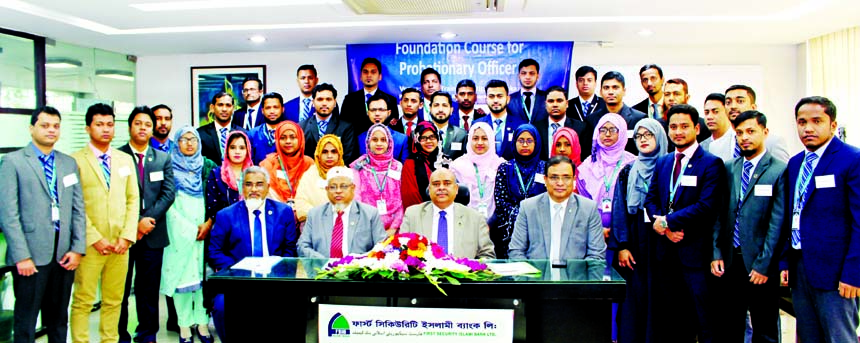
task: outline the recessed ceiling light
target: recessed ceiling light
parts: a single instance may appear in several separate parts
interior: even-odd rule
[[[256,35],[249,37],[249,40],[254,43],[260,44],[265,42],[266,40],[266,38],[264,36],[260,35]]]
[[[654,32],[648,29],[643,29],[639,31],[638,30],[638,35],[642,36],[643,37],[648,37],[653,35],[654,33]]]
[[[444,39],[452,39],[458,36],[456,33],[450,32],[440,33],[440,37]]]
[[[113,69],[101,70],[95,70],[95,75],[102,77],[108,78],[125,81],[134,81],[134,75],[132,72],[123,70],[111,70]]]

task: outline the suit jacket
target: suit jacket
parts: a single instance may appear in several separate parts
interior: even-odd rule
[[[214,162],[218,165],[222,164],[223,151],[220,147],[220,134],[217,130],[214,122],[210,122],[210,123],[200,127],[197,129],[199,136],[200,134],[201,153],[204,157]],[[232,124],[228,131],[240,131],[247,132],[239,126]]]
[[[605,260],[606,243],[604,239],[601,218],[594,201],[572,193],[567,202],[566,211],[562,225],[560,248],[561,260],[580,259]],[[526,199],[520,203],[520,209],[515,224],[509,247],[509,259],[550,259],[551,225],[552,212],[550,199],[548,193],[543,193],[534,197]]]
[[[638,121],[646,117],[646,114],[631,108],[624,104],[618,114],[624,118],[627,124],[627,130],[632,131]],[[586,118],[587,128],[586,132],[584,133],[585,139],[591,141],[597,125],[599,121],[607,112],[600,113],[598,112]],[[635,155],[638,155],[638,148],[632,134],[628,134],[628,140],[625,147],[625,150]],[[592,155],[590,149],[588,152],[584,151],[582,153],[583,159],[586,157]]]
[[[140,239],[137,243],[145,243],[149,248],[156,249],[163,248],[169,245],[165,214],[175,200],[175,186],[170,155],[152,148],[148,148],[144,160],[144,180],[138,179],[138,184],[140,200],[140,218],[147,217],[155,219],[156,224],[152,231]],[[129,155],[134,160],[133,151],[128,143],[118,149]],[[135,167],[134,172],[138,172]]]
[[[52,199],[41,163],[32,143],[23,148],[5,155],[0,164],[0,198],[6,199],[0,203],[0,224],[7,243],[6,264],[11,265],[31,257],[37,266],[48,265],[52,258],[59,262],[66,252],[86,253],[86,218],[85,207],[77,164],[73,158],[58,151],[54,150],[54,177],[56,181],[60,219],[60,228],[55,256],[54,251],[55,230],[51,218]]]
[[[822,290],[838,290],[838,282],[843,282],[853,286],[860,286],[860,210],[857,206],[860,201],[860,150],[834,137],[825,151],[821,155],[808,187],[807,201],[800,214],[800,232],[803,262],[809,283],[815,288]],[[805,156],[805,151],[791,158],[786,169],[786,212],[783,228],[784,242],[786,249],[790,249],[791,223],[795,197],[795,188]],[[788,265],[782,264],[781,269],[789,268],[791,274],[796,272],[797,254],[791,254]],[[835,187],[822,186],[821,182],[829,179],[832,174]],[[792,285],[798,277],[788,277]]]
[[[501,152],[500,156],[506,160],[510,160],[514,158],[514,145],[516,138],[512,136],[516,128],[521,125],[527,123],[517,115],[513,115],[508,111],[506,119],[501,148]],[[476,122],[485,122],[495,129],[495,126],[493,122],[494,118],[492,114],[473,121]],[[492,132],[487,134],[493,134]]]
[[[679,186],[672,208],[674,212],[669,214],[670,185],[675,157],[673,153],[662,156],[657,161],[650,188],[645,201],[645,208],[652,221],[654,216],[666,216],[669,230],[674,232],[683,231],[685,236],[680,242],[674,243],[661,236],[655,244],[657,260],[678,259],[687,267],[709,269],[713,254],[713,230],[718,214],[724,209],[725,166],[722,160],[706,151],[700,145],[688,162],[682,175],[695,176],[696,186]]]
[[[270,154],[276,152],[277,139],[275,139],[274,144],[270,146],[266,134],[266,130],[268,130],[268,126],[264,124],[254,128],[247,134],[250,141],[252,150],[252,160],[254,165],[258,165]]]
[[[584,139],[583,136],[586,130],[586,124],[583,122],[567,116],[563,125],[565,127],[573,129],[579,137],[581,156],[583,158],[590,155],[591,145],[591,139]],[[548,160],[551,153],[549,148],[552,143],[552,137],[549,136],[549,117],[536,121],[534,125],[541,136],[541,140],[542,144],[540,158],[544,160]]]
[[[364,254],[371,250],[375,244],[388,238],[380,217],[375,207],[364,204],[357,201],[353,201],[349,211],[349,222],[344,224],[346,229],[349,253]],[[308,213],[306,222],[298,241],[298,252],[300,257],[321,258],[329,258],[332,236],[333,225],[336,214],[330,202],[313,208]]]
[[[449,119],[449,125],[453,125],[462,128],[462,125],[460,116],[461,114],[459,110],[456,102],[455,101],[453,111],[451,116]],[[473,121],[489,115],[485,112],[482,108],[475,107],[470,118],[470,123],[475,123]]]
[[[510,99],[508,103],[508,114],[514,114],[520,117],[524,122],[533,123],[538,120],[545,119],[547,115],[545,103],[547,94],[546,91],[535,88],[532,98],[533,105],[532,108],[531,119],[526,113],[524,106],[524,100],[525,98],[520,91],[515,92],[510,95]]]
[[[715,236],[714,260],[724,260],[727,270],[733,261],[733,233],[736,220],[738,221],[739,233],[743,258],[744,265],[748,273],[753,270],[770,277],[776,277],[778,270],[778,263],[771,263],[779,254],[777,248],[779,242],[784,215],[785,189],[785,180],[784,171],[787,164],[773,157],[767,150],[751,173],[747,192],[743,196],[742,208],[738,209],[745,158],[737,158],[726,162],[726,173],[730,187],[728,205],[720,214],[714,228]]]
[[[331,116],[328,124],[326,128],[325,134],[333,134],[341,138],[344,151],[343,156],[344,163],[348,165],[358,158],[358,154],[357,143],[353,124],[342,121],[336,117]],[[299,124],[304,132],[305,138],[305,149],[304,154],[313,158],[317,144],[321,136],[319,135],[317,116],[311,116]]]
[[[494,246],[489,235],[489,228],[484,217],[475,210],[458,203],[453,203],[455,217],[448,221],[454,224],[450,229],[454,238],[454,246],[449,249],[449,253],[459,258],[468,258],[472,259],[483,258],[491,259],[495,258]],[[432,202],[428,201],[421,204],[415,205],[406,209],[400,232],[415,232],[423,235],[432,240],[433,226],[434,206]]]
[[[297,123],[300,122],[301,107],[303,106],[302,101],[302,96],[293,98],[284,104],[284,115],[286,119]],[[333,110],[332,115],[339,116],[339,108],[337,104]],[[313,115],[315,112],[315,108],[311,101],[310,111],[310,115]]]
[[[389,129],[392,136],[392,140],[394,141],[393,148],[393,155],[396,160],[403,162],[408,158],[410,152],[406,134]],[[367,153],[366,144],[367,132],[362,132],[359,136],[357,141],[359,148],[359,156]]]
[[[697,136],[697,142],[701,143],[706,141],[711,138],[712,135],[705,122],[703,117],[700,117],[698,122],[700,130]],[[669,132],[668,121],[662,119],[662,118],[657,120],[663,127],[664,131],[668,134]],[[668,139],[667,152],[675,151],[675,146],[671,139]],[[768,145],[768,149],[772,152],[776,153],[775,157],[776,156],[782,155],[774,149],[770,149]],[[707,151],[709,143],[705,143],[707,144],[702,145]],[[784,155],[787,159],[788,153],[783,151]],[[632,127],[627,128],[632,130]]]
[[[446,128],[445,133],[445,142],[442,148],[443,154],[453,161],[457,158],[465,154],[468,137],[468,133],[463,129],[454,125],[449,122],[449,124]],[[455,149],[455,143],[459,143],[459,149]]]
[[[646,114],[646,118],[648,115],[648,109],[650,101],[650,99],[649,98],[645,98],[645,99],[633,106],[632,108],[636,110]],[[660,117],[662,118],[655,118],[661,120],[664,118]]]
[[[584,113],[584,112],[580,98],[577,96],[568,100],[568,116],[580,121],[585,122],[588,117],[593,114],[598,114],[607,113],[606,105],[604,100],[598,96],[595,95],[593,99],[594,104],[590,107],[590,111],[588,113]],[[570,108],[575,109],[571,112]]]
[[[208,260],[212,269],[219,270],[227,268],[247,257],[252,255],[251,227],[252,223],[249,223],[248,209],[245,201],[240,201],[225,208],[217,213],[215,224],[211,232],[208,250]],[[298,236],[294,212],[288,205],[266,198],[264,206],[266,233],[268,251],[270,256],[297,257],[296,242]]]
[[[403,121],[402,117],[398,118],[394,118],[387,120],[387,124],[392,131],[401,133],[405,135],[407,131]],[[411,153],[414,142],[412,137],[407,136],[407,143],[406,147],[407,151],[407,156]],[[417,117],[417,123],[420,123],[424,121],[423,116],[423,110],[419,110]]]
[[[88,145],[71,155],[78,164],[86,211],[86,245],[90,246],[103,238],[114,244],[119,238],[123,238],[133,243],[136,242],[140,203],[135,164],[130,156],[114,148],[110,148],[111,159],[110,168],[110,188],[106,183],[100,162]]]
[[[232,118],[232,125],[240,127],[245,128],[246,117],[248,117],[248,107],[246,103],[245,107],[240,110],[235,112]],[[264,116],[262,112],[263,109],[262,102],[260,102],[257,109],[255,109],[253,113],[254,119],[254,127],[256,127],[264,124],[265,120]]]
[[[340,115],[335,117],[343,121],[348,122],[354,125],[353,132],[366,132],[372,124],[367,113],[367,107],[365,94],[363,88],[358,90],[347,94],[342,102],[343,110]],[[396,97],[389,94],[377,88],[376,94],[382,94],[386,99],[386,103],[388,108],[391,112],[388,118],[399,118],[399,105]]]

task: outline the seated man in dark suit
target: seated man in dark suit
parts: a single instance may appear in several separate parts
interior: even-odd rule
[[[368,103],[368,116],[374,124],[381,123],[389,117],[391,111],[387,108],[387,103],[385,98],[379,95],[373,95]],[[394,149],[393,154],[394,158],[402,162],[406,160],[410,154],[410,150],[408,150],[407,137],[405,134],[389,129],[392,136]],[[359,152],[359,156],[366,153],[366,144],[367,133],[366,131],[359,134],[358,138]]]
[[[608,113],[615,113],[620,115],[624,118],[628,128],[634,128],[637,122],[646,116],[645,114],[627,106],[623,101],[626,91],[625,84],[625,80],[622,74],[616,71],[610,71],[603,75],[601,79],[601,95],[605,102]],[[586,119],[587,129],[581,140],[590,140],[599,121],[605,113],[596,114],[590,116]],[[633,154],[638,154],[638,149],[633,139],[633,133],[628,133],[629,138],[625,146],[625,150]],[[583,158],[592,155],[590,151],[582,151]]]
[[[337,105],[336,99],[337,95],[336,89],[330,84],[323,83],[316,86],[312,92],[314,101],[315,110],[315,114],[304,121],[299,123],[305,135],[305,149],[304,154],[307,156],[314,156],[319,138],[326,134],[333,134],[341,138],[344,150],[343,155],[344,164],[348,165],[354,161],[358,156],[356,146],[356,137],[354,131],[357,126],[343,121],[332,115],[332,111]],[[367,118],[366,111],[362,106],[364,117]]]
[[[541,159],[548,160],[553,150],[553,136],[558,129],[562,127],[567,127],[573,129],[580,138],[579,140],[582,157],[590,155],[591,139],[582,136],[586,128],[586,124],[567,115],[568,107],[567,93],[564,88],[557,86],[553,86],[547,90],[545,107],[549,117],[543,119],[537,120],[534,124],[538,132],[541,136],[541,141],[546,143],[547,147],[541,149]]]
[[[218,212],[216,216],[216,222],[211,233],[207,259],[211,267],[216,271],[228,268],[247,257],[263,257],[272,256],[297,257],[296,243],[298,236],[294,212],[288,205],[266,198],[269,188],[270,176],[266,170],[257,166],[252,166],[243,171],[243,193],[244,199]],[[220,340],[225,343],[224,320],[224,295],[218,295],[215,299],[213,317]]]
[[[222,158],[225,148],[227,137],[229,132],[238,130],[243,131],[241,127],[231,123],[234,110],[233,99],[229,93],[223,92],[219,92],[213,96],[212,102],[210,104],[210,109],[214,114],[213,121],[196,129],[200,137],[201,151],[203,156],[219,165],[222,163]]]
[[[268,155],[276,151],[276,140],[274,136],[275,130],[279,123],[285,120],[282,96],[277,92],[268,93],[263,96],[261,109],[264,114],[265,124],[257,126],[248,133],[248,137],[251,142],[252,160],[255,165],[259,165]]]
[[[582,66],[575,71],[576,87],[578,92],[578,96],[569,100],[569,106],[575,110],[571,112],[570,116],[579,121],[585,122],[587,117],[594,114],[606,113],[606,105],[602,98],[595,94],[597,76],[597,72],[592,66]]]
[[[540,76],[540,67],[538,62],[530,57],[521,61],[518,66],[518,78],[520,82],[520,89],[510,95],[510,102],[508,106],[509,113],[517,116],[523,121],[529,123],[534,123],[538,120],[546,118],[547,114],[543,105],[545,101],[546,92],[537,88],[537,83]]]
[[[244,80],[242,84],[242,95],[245,102],[245,106],[234,114],[232,121],[233,125],[241,127],[247,132],[255,127],[263,124],[263,116],[261,112],[261,97],[264,93],[263,82],[255,77],[251,77]]]
[[[443,155],[452,161],[465,154],[466,144],[468,137],[468,133],[464,130],[449,123],[449,120],[453,111],[453,100],[449,93],[442,91],[438,91],[431,96],[431,117],[435,126],[439,131],[441,138],[440,144]]]
[[[385,92],[378,88],[382,77],[382,65],[380,61],[372,57],[363,59],[361,66],[361,81],[363,85],[362,89],[348,93],[343,100],[342,112],[334,117],[350,123],[354,125],[353,132],[366,132],[372,124],[367,116],[367,102],[371,96],[378,94],[386,98],[386,102],[389,108],[392,112],[390,119],[399,117],[397,106],[397,98]],[[344,160],[347,164],[351,161]],[[343,146],[347,146],[346,141]],[[313,156],[312,152],[309,156]]]

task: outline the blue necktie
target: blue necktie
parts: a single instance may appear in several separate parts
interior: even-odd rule
[[[266,137],[268,145],[269,146],[273,146],[275,142],[274,139],[274,129],[267,129],[269,128],[265,129]]]
[[[501,155],[501,150],[503,139],[503,131],[502,120],[500,119],[496,119],[495,121],[494,119],[495,129],[494,127],[495,134],[495,138],[496,150],[497,154]]]
[[[448,230],[446,217],[446,213],[444,210],[439,212],[439,219],[437,231],[437,244],[441,246],[446,252],[449,252],[448,247]]]
[[[254,216],[255,214],[254,227],[254,234],[252,252],[252,256],[259,257],[263,257],[262,225],[260,215],[261,211],[258,209],[253,211]]]
[[[318,121],[318,132],[320,137],[321,137],[326,134],[325,133],[327,128],[328,122],[329,124],[328,120],[324,121]]]
[[[587,101],[586,101],[582,103],[583,111],[583,119],[589,113],[591,108],[591,104]]]
[[[740,157],[740,147],[736,139],[734,143],[733,154],[733,158],[737,158]]]
[[[57,186],[55,182],[54,167],[54,157],[53,153],[49,155],[43,155],[39,157],[42,164],[46,179],[49,191],[52,198],[53,203],[58,205],[59,207]],[[59,220],[54,223],[54,229],[59,232]]]
[[[807,183],[813,172],[813,163],[818,157],[815,153],[807,152],[799,181],[801,186]],[[799,194],[797,200],[800,205],[800,210],[805,205],[807,193],[807,189],[799,189],[795,191]],[[801,242],[800,235],[800,228],[796,229],[792,229],[792,233],[791,237],[793,246],[799,246]]]
[[[743,203],[743,200],[748,190],[749,183],[750,179],[750,173],[754,165],[749,161],[744,161],[743,170],[740,198],[738,202],[738,205],[736,213],[736,219],[733,232],[733,246],[737,247],[741,245],[739,230],[739,218],[738,216]]]
[[[111,175],[110,166],[110,156],[106,153],[98,157],[101,163],[100,162],[105,178],[106,183],[108,190],[110,187],[110,179]]]
[[[368,102],[369,101],[372,95],[368,93],[365,94],[366,102]]]
[[[219,140],[221,151],[223,152],[225,149],[227,138],[227,133],[228,129],[226,128],[221,128],[220,131],[220,140]]]
[[[252,129],[255,125],[254,121],[253,123],[254,117],[253,113],[256,109],[250,108],[249,107],[246,119],[246,123],[245,127],[247,131],[248,130]]]
[[[301,115],[299,119],[300,122],[303,121],[308,118],[311,113],[311,99],[309,98],[305,98],[307,99],[303,99],[303,106]]]

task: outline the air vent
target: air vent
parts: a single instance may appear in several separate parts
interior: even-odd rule
[[[423,0],[344,0],[343,2],[347,5],[357,14],[393,15],[427,15],[460,14],[494,12],[501,12],[504,8],[504,4],[506,0],[435,0],[431,1]]]

